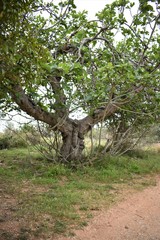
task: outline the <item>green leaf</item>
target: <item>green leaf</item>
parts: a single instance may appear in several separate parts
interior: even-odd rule
[[[53,71],[52,70],[52,65],[51,65],[47,63],[40,63],[40,64],[43,69],[48,71],[49,72]]]

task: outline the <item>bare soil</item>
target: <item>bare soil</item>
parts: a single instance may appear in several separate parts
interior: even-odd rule
[[[160,175],[156,179],[156,186],[149,187],[141,192],[140,192],[125,196],[124,200],[113,207],[107,211],[103,211],[98,214],[91,222],[88,226],[83,229],[75,231],[75,236],[71,238],[67,237],[59,238],[59,240],[67,240],[71,239],[78,240],[160,240]]]

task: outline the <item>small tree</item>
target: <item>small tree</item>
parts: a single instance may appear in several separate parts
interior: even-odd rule
[[[127,0],[118,0],[105,6],[103,10],[96,15],[96,20],[87,20],[87,12],[77,12],[74,0],[62,1],[55,5],[54,1],[46,3],[41,0],[23,0],[19,1],[11,0],[2,0],[0,6],[1,34],[0,32],[1,53],[0,64],[1,68],[0,83],[0,106],[4,111],[11,110],[23,111],[32,117],[49,125],[53,131],[61,132],[63,143],[61,149],[61,158],[64,163],[70,159],[77,161],[81,157],[84,147],[84,136],[95,124],[105,121],[117,112],[130,111],[143,114],[147,117],[151,113],[154,119],[159,113],[159,46],[160,38],[158,32],[159,17],[158,6],[158,1],[149,1],[139,0],[138,6]],[[78,112],[83,113],[83,117],[75,119],[74,115]],[[126,18],[130,12],[130,19]]]

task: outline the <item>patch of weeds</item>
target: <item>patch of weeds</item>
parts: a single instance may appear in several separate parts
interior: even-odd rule
[[[57,164],[55,165],[50,165],[48,169],[45,169],[48,171],[44,171],[46,172],[42,175],[45,177],[51,177],[55,178],[53,177],[64,176],[68,176],[71,172],[71,170],[63,165]]]
[[[54,232],[58,234],[62,234],[66,232],[67,228],[66,223],[62,221],[58,220],[57,219],[54,225]]]
[[[92,213],[88,213],[86,217],[89,219],[93,218],[93,214]]]
[[[140,165],[139,165],[135,162],[132,161],[130,165],[129,164],[129,169],[131,173],[140,174],[142,170]]]
[[[3,240],[12,240],[10,239],[15,240],[16,240],[15,236],[11,233],[6,231],[3,231],[3,229],[0,233],[0,239]]]
[[[0,176],[3,177],[1,176],[12,177],[13,176],[13,172],[12,169],[7,168],[5,167],[6,168],[1,167],[0,170]]]
[[[116,190],[116,189],[113,185],[109,184],[108,184],[104,186],[105,189],[110,190]]]
[[[131,150],[126,153],[125,155],[131,157],[131,158],[146,159],[148,158],[148,152],[144,151],[140,149],[134,149],[136,150]]]
[[[19,236],[18,236],[17,240],[28,240],[29,238],[29,233],[32,231],[28,228],[21,227],[20,230]]]
[[[68,213],[66,217],[68,216],[68,219],[72,220],[74,222],[78,222],[80,219],[80,215],[79,214],[75,212],[75,209],[74,210],[74,212]]]
[[[94,206],[90,207],[90,210],[93,211],[99,211],[100,209],[100,207],[98,206]]]
[[[16,240],[29,240],[29,234],[27,233],[20,233]]]
[[[88,226],[88,223],[85,221],[81,221],[83,222],[80,222],[79,226],[82,228]]]
[[[76,234],[74,232],[70,231],[69,231],[67,235],[69,237],[74,237]]]
[[[33,184],[40,185],[49,185],[50,187],[51,188],[56,189],[54,188],[59,188],[59,185],[57,185],[58,181],[58,179],[53,179],[52,177],[48,178],[50,177],[43,177],[39,176],[41,177],[34,177],[31,179]]]
[[[139,174],[137,175],[144,174],[160,172],[160,163],[158,154],[157,154],[150,152],[145,153],[141,152],[138,153],[133,153],[136,154],[132,158],[128,156],[116,156],[112,157],[107,155],[101,159],[94,163],[93,167],[91,167],[87,174],[91,175],[91,173],[95,180],[96,179],[103,182],[106,180],[109,182],[119,182],[120,179],[127,180],[127,182],[130,178],[131,180],[132,174]]]
[[[156,186],[156,181],[151,179],[150,181],[145,181],[140,184],[143,184],[141,185],[145,187],[152,186]]]
[[[81,179],[77,180],[79,179],[75,179],[75,180],[71,182],[68,184],[68,188],[73,188],[74,190],[74,188],[78,190],[90,190],[92,188],[92,184],[91,183],[86,181],[82,181]]]
[[[156,182],[155,179],[152,178],[150,179],[143,180],[143,178],[141,179],[138,181],[137,180],[133,187],[137,190],[142,190],[146,188],[146,187],[155,186],[156,186]]]
[[[79,202],[80,197],[78,192],[74,192],[68,191],[65,190],[65,187],[60,187],[59,185],[59,188],[54,191],[53,190],[46,192],[39,193],[32,195],[31,194],[28,198],[28,193],[22,193],[24,194],[20,197],[23,198],[23,206],[20,211],[21,216],[22,215],[26,214],[31,213],[36,215],[36,213],[45,213],[50,214],[56,218],[60,218],[75,219],[77,218],[77,215],[73,206]]]
[[[90,208],[87,206],[83,205],[81,206],[80,206],[79,210],[82,211],[86,211]]]
[[[46,232],[47,228],[47,225],[43,224],[38,224],[35,229],[36,230],[32,230],[33,234],[35,237],[39,237],[42,233]]]

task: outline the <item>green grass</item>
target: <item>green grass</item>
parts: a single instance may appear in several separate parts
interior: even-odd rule
[[[117,191],[125,186],[123,184],[130,184],[133,180],[138,179],[146,175],[160,173],[160,156],[154,152],[132,152],[132,155],[128,156],[115,157],[107,156],[95,160],[91,166],[80,167],[74,170],[66,166],[58,164],[54,165],[45,161],[36,151],[24,149],[13,149],[9,150],[0,150],[0,157],[1,166],[0,171],[0,180],[3,190],[15,197],[20,204],[18,210],[14,213],[16,217],[21,218],[25,217],[28,222],[34,221],[39,224],[38,230],[34,230],[34,235],[46,232],[53,232],[56,234],[63,234],[67,232],[72,235],[72,228],[79,226],[80,228],[86,226],[88,219],[90,219],[95,211],[99,211],[101,208],[108,207],[118,199],[117,195]],[[146,187],[153,184],[153,180],[143,180],[134,186],[138,189]]]

